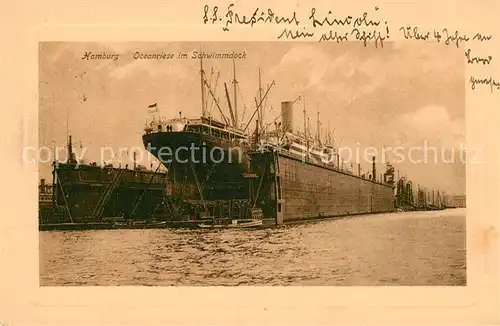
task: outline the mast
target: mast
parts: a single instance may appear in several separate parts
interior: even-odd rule
[[[234,116],[233,111],[231,105],[229,94],[226,83],[224,83],[226,97],[227,99],[229,111],[230,113],[231,121],[234,127],[235,125],[236,127],[236,123],[235,114]]]
[[[307,144],[308,150],[309,152],[309,147],[310,133],[311,135],[310,128],[310,117],[307,117],[307,136],[306,134],[307,140]]]
[[[330,125],[330,121],[328,121],[328,135],[325,137],[327,142],[330,144],[328,145],[332,145],[331,142],[332,144],[331,134]]]
[[[303,103],[304,107],[304,136],[306,139],[306,158],[310,157],[309,156],[309,136],[307,131],[307,127],[309,120],[306,115],[306,98],[305,96],[303,97],[304,101]]]
[[[67,108],[66,123],[66,141],[69,142],[70,142],[69,137],[69,108]]]
[[[321,142],[320,133],[320,116],[318,108],[317,111],[317,138],[319,143]]]
[[[307,131],[307,129],[306,125],[307,121],[305,105],[305,95],[303,98],[303,107],[304,123],[303,121],[304,125],[304,136],[307,137],[306,135]]]
[[[209,118],[210,120],[211,118],[211,111],[213,107],[214,103],[214,99],[212,98],[211,104],[208,108],[207,106],[207,114]],[[217,90],[219,77],[220,77],[220,70],[219,72],[218,70],[216,79],[215,81],[214,92],[218,91]],[[207,101],[208,103],[208,100]],[[211,132],[211,129],[210,130]]]
[[[212,79],[214,72],[214,70],[212,66],[210,69],[210,76],[208,84],[209,84],[209,87],[212,87]],[[205,106],[206,110],[208,111],[208,98],[205,98]],[[209,113],[207,111],[207,114]]]
[[[262,101],[256,105],[256,108],[250,118],[248,122],[243,129],[243,132],[245,132],[248,128],[256,113],[257,114],[259,110],[259,109],[262,104],[262,102],[266,99],[267,95],[276,82],[274,80],[268,87],[265,93],[264,93]],[[254,98],[256,102],[257,102],[257,98],[255,96]]]
[[[236,76],[235,61],[233,57],[233,79],[234,105],[234,127],[237,128],[238,128],[238,120],[237,101],[237,83]]]
[[[202,113],[202,117],[206,117],[205,96],[204,75],[203,65],[203,61],[202,57],[203,53],[202,54],[200,49],[201,56],[200,57],[200,73],[201,91],[201,95]]]
[[[262,94],[261,77],[261,73],[260,66],[258,70],[259,84],[259,102],[262,102]],[[259,110],[259,118],[261,126],[261,130],[263,126],[263,115],[262,104]]]

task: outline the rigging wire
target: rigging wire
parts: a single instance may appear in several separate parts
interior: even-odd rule
[[[217,74],[216,80],[215,82],[214,93],[218,92],[217,91],[218,83],[220,75],[220,71],[218,71]],[[213,108],[215,104],[214,100],[212,97],[212,101],[208,111],[209,115],[210,115]]]
[[[244,120],[245,115],[247,107],[244,100],[241,89],[239,85],[239,83],[237,83],[237,88],[240,98],[241,102],[239,103],[243,103],[243,112],[241,118],[242,119],[238,119],[243,122]]]

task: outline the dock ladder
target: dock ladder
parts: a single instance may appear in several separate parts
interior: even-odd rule
[[[124,170],[118,170],[118,171],[111,182],[107,185],[101,197],[96,206],[92,215],[95,219],[100,220],[107,203],[109,200],[112,194],[118,185],[120,181],[121,177],[124,172]]]

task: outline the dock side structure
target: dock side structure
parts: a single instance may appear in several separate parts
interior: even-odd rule
[[[324,164],[311,162],[277,150],[257,151],[249,153],[251,162],[250,167],[251,173],[257,177],[251,179],[251,202],[254,207],[262,209],[264,220],[279,225],[285,223],[320,218],[371,213],[390,212],[394,210],[394,168],[388,164],[382,180],[370,179],[351,174]]]

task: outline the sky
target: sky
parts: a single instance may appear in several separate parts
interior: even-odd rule
[[[147,105],[157,103],[162,116],[175,117],[181,112],[183,116],[196,118],[201,114],[200,62],[190,58],[194,51],[246,53],[246,58],[236,60],[237,95],[240,121],[247,122],[254,110],[258,87],[258,71],[260,67],[263,87],[275,81],[268,95],[264,117],[268,122],[279,116],[281,101],[294,101],[299,96],[306,99],[295,102],[293,110],[294,129],[302,131],[304,123],[304,104],[312,133],[317,133],[317,111],[320,118],[320,131],[323,138],[329,126],[338,147],[361,151],[370,146],[381,152],[383,148],[404,147],[404,154],[412,147],[435,146],[449,161],[452,151],[459,162],[458,148],[465,143],[465,91],[463,54],[452,47],[445,47],[437,43],[426,44],[385,42],[384,48],[364,47],[359,43],[351,42],[339,45],[330,43],[266,42],[182,43],[153,42],[119,43],[48,42],[39,44],[39,146],[65,146],[67,133],[71,134],[79,156],[85,150],[84,160],[88,162],[98,160],[101,147],[132,149],[120,159],[131,165],[131,150],[142,151],[138,158],[146,158],[141,139],[148,114]],[[407,160],[394,164],[400,175],[423,187],[444,191],[449,194],[465,194],[465,166],[462,162],[449,163],[443,162],[413,163]],[[220,73],[215,94],[220,100],[221,107],[228,116],[224,87],[226,81],[232,99],[233,60],[224,59],[208,59],[203,61],[206,77],[215,86],[216,72]],[[143,53],[188,53],[188,59],[159,60],[133,59],[136,51]],[[119,54],[118,60],[83,60],[85,52]],[[51,164],[39,164],[40,177],[50,180]],[[387,160],[397,162],[395,154],[388,152]],[[362,173],[368,171],[370,164],[362,161]],[[214,106],[210,112],[217,117],[219,113]],[[413,158],[423,158],[418,149]],[[377,170],[382,172],[382,162],[378,162]],[[207,93],[209,108],[212,99]]]

